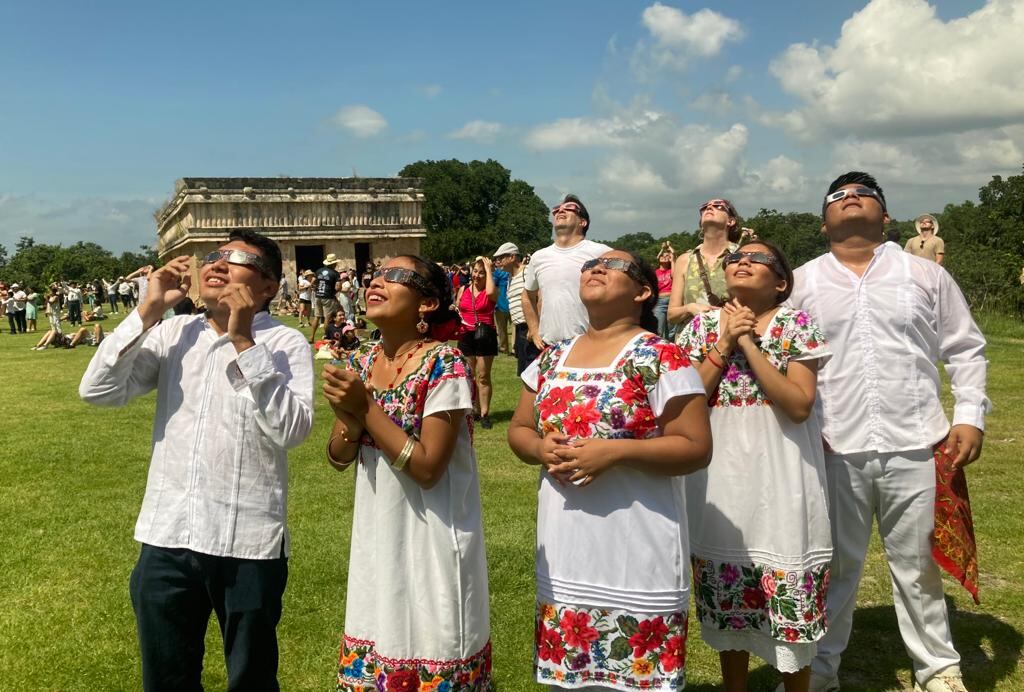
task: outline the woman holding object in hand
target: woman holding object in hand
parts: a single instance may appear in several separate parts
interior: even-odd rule
[[[535,669],[538,683],[578,688],[585,686],[674,690],[682,687],[688,602],[687,537],[682,491],[677,477],[705,466],[712,444],[700,377],[675,345],[654,335],[657,280],[652,270],[630,253],[614,250],[583,264],[579,293],[591,323],[586,333],[549,347],[522,375],[525,386],[509,429],[509,443],[523,461],[542,466],[538,503],[536,648]]]
[[[421,681],[432,681],[436,689],[487,690],[491,666],[487,577],[476,461],[471,439],[472,381],[464,356],[444,341],[454,326],[450,286],[441,267],[415,256],[399,256],[374,273],[366,294],[367,317],[381,330],[381,340],[363,345],[344,362],[324,367],[324,393],[336,416],[327,449],[328,462],[338,470],[355,467],[356,485],[345,625],[337,679],[338,689],[418,689]]]

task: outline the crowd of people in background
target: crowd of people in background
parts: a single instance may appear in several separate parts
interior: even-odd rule
[[[187,298],[194,276],[189,256],[108,284],[53,284],[44,296],[16,285],[0,287],[12,332],[28,331],[30,303],[46,311],[51,327],[34,349],[62,341],[99,346],[79,391],[91,403],[114,406],[157,388],[156,427],[198,440],[186,449],[157,442],[136,536],[143,546],[131,583],[147,691],[198,684],[206,622],[213,610],[221,620],[230,685],[276,689],[277,629],[287,571],[286,456],[313,428],[313,352],[326,359],[321,390],[333,415],[325,455],[330,466],[356,475],[347,599],[337,689],[444,690],[488,689],[492,685],[488,582],[473,426],[492,428],[493,360],[515,354],[521,390],[506,436],[512,454],[538,468],[534,669],[537,683],[565,688],[679,690],[684,684],[690,597],[694,598],[702,639],[718,653],[726,690],[745,690],[751,653],[778,669],[785,692],[835,692],[874,516],[888,560],[900,632],[913,665],[915,690],[964,691],[938,565],[977,595],[971,536],[941,506],[969,515],[962,468],[979,457],[986,411],[984,342],[960,290],[941,265],[944,252],[935,216],[920,216],[905,250],[886,240],[887,201],[875,178],[855,170],[832,181],[821,208],[831,251],[794,270],[778,245],[743,227],[733,202],[715,197],[699,206],[700,244],[684,253],[664,243],[653,268],[637,255],[588,239],[592,219],[581,199],[569,194],[552,209],[553,243],[526,258],[511,241],[465,265],[446,266],[411,254],[346,269],[336,254],[288,281],[276,243],[256,232],[237,232],[198,266],[199,308]],[[75,322],[103,320],[103,292],[114,310],[138,304],[111,334]],[[948,363],[955,404],[951,427],[939,401],[938,360]],[[212,405],[222,419],[200,419],[174,403],[183,390]],[[209,481],[165,493],[164,483],[185,470]],[[297,318],[306,335],[271,318],[271,311]],[[256,596],[256,609],[240,608],[235,589]],[[216,492],[230,485],[245,496],[227,500]],[[62,319],[80,328],[65,336]]]

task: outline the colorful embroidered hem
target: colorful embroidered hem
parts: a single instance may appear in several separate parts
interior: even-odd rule
[[[826,627],[825,606],[829,575],[828,563],[805,570],[783,570],[753,563],[740,564],[704,559],[691,555],[697,616],[703,627],[735,631],[756,630],[782,642],[815,642],[824,634]]]
[[[537,681],[543,684],[573,687],[588,685],[602,685],[625,690],[679,690],[685,686],[686,641],[688,621],[685,611],[665,615],[652,615],[612,609],[578,608],[556,604],[539,602],[537,606],[535,666]]]
[[[956,468],[951,457],[940,446],[935,447],[934,456],[936,467],[936,488],[933,551],[933,558],[939,566],[958,580],[971,595],[976,603],[980,604],[978,593],[978,572],[977,549],[973,526],[973,520],[966,477],[962,468]]]
[[[336,690],[356,690],[368,692],[463,692],[491,689],[491,645],[489,641],[479,652],[465,659],[445,660],[415,659],[393,659],[382,656],[376,652],[374,642],[355,638],[344,635],[342,641]]]

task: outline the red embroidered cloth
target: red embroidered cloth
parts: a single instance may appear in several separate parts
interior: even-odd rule
[[[932,555],[938,565],[958,580],[972,596],[975,602],[980,604],[978,593],[978,573],[977,550],[967,483],[963,469],[954,467],[953,457],[946,453],[940,444],[935,448],[934,455],[936,466],[935,525],[933,539]]]

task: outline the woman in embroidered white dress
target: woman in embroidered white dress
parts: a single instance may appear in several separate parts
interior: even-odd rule
[[[701,378],[675,345],[650,332],[656,328],[657,279],[653,271],[630,253],[613,250],[582,265],[580,293],[591,323],[586,333],[548,348],[522,375],[525,386],[509,429],[509,444],[522,461],[542,465],[538,502],[537,552],[536,679],[541,683],[571,688],[677,690],[684,685],[688,601],[687,536],[682,490],[677,477],[705,466],[712,446]]]
[[[824,458],[819,428],[812,414],[818,369],[831,356],[821,332],[806,313],[779,306],[792,291],[793,274],[783,253],[771,243],[755,239],[724,258],[726,283],[732,300],[721,309],[697,314],[679,337],[683,351],[698,367],[708,393],[715,447],[710,467],[688,477],[685,483],[697,611],[704,641],[719,652],[725,690],[746,690],[750,652],[756,654],[781,672],[786,692],[807,691],[810,680],[810,663],[825,628],[825,603],[831,547],[825,488]]]
[[[487,571],[482,530],[478,476],[471,436],[472,380],[464,356],[445,342],[457,323],[451,308],[451,289],[440,267],[414,256],[400,256],[375,273],[366,294],[367,315],[381,331],[381,340],[363,346],[348,359],[347,367],[326,366],[324,392],[336,416],[327,451],[329,462],[341,471],[355,465],[356,485],[345,624],[337,680],[338,690],[419,690],[422,684],[440,692],[487,689],[491,681]]]

